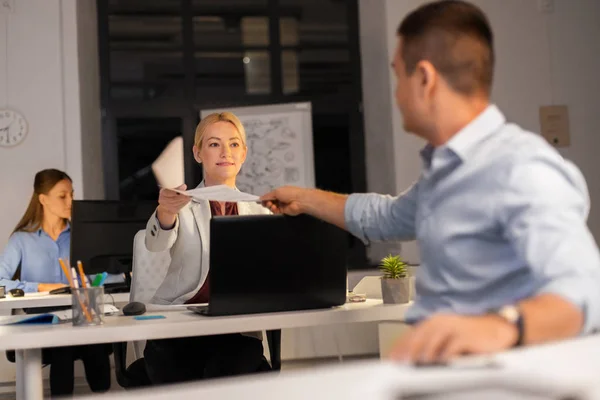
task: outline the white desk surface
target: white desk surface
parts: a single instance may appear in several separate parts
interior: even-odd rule
[[[75,345],[117,342],[205,335],[287,328],[304,327],[322,325],[397,320],[402,320],[408,305],[385,305],[379,300],[368,300],[363,303],[350,303],[336,308],[316,310],[219,317],[209,317],[196,314],[190,311],[152,312],[144,315],[165,315],[165,319],[143,320],[135,320],[130,316],[117,315],[105,317],[105,325],[90,327],[75,327],[70,323],[47,325],[24,325],[0,326],[0,350],[19,349],[31,349]]]
[[[14,297],[7,295],[5,299],[0,299],[0,311],[9,311],[15,309],[43,307],[54,307],[71,305],[71,294],[61,294],[53,295],[42,293],[27,293],[22,297]],[[129,302],[129,293],[117,293],[113,294],[105,294],[105,302],[112,304],[114,299],[115,303]]]
[[[533,372],[542,372],[558,379],[566,379],[574,381],[589,381],[599,382],[598,377],[600,373],[600,333],[588,336],[543,345],[526,347],[516,350],[499,354],[493,357],[502,365],[512,369],[517,369],[526,373]]]
[[[476,367],[479,363],[468,364],[466,357],[462,362],[462,367],[438,367],[416,368],[389,362],[367,361],[344,363],[276,374],[255,375],[124,392],[110,392],[104,396],[112,399],[127,400],[141,399],[148,400],[159,400],[177,398],[209,398],[213,400],[225,400],[243,398],[266,400],[342,399],[347,400],[400,400],[400,394],[427,394],[436,399],[495,399],[524,399],[577,398],[581,400],[599,399],[600,387],[597,377],[600,366],[600,335],[505,352],[491,357],[501,363],[499,368]]]

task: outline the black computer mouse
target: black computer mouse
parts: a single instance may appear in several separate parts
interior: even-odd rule
[[[138,302],[131,302],[124,306],[122,310],[124,315],[129,316],[141,315],[145,313],[146,312],[146,308],[144,303]]]
[[[24,296],[24,292],[22,289],[16,288],[9,291],[12,297],[22,297]]]

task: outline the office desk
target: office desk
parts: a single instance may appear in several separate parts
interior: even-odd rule
[[[401,320],[408,305],[385,305],[379,300],[368,300],[364,303],[353,303],[330,309],[234,316],[220,317],[206,317],[187,311],[180,311],[152,313],[146,315],[159,314],[167,317],[164,319],[137,321],[130,317],[120,315],[106,317],[104,325],[95,327],[74,327],[70,324],[15,326],[0,326],[0,350],[16,349],[17,361],[17,399],[42,399],[41,348],[155,339],[184,337],[289,328],[336,324],[371,322],[390,320]]]
[[[478,362],[482,357],[463,358],[456,367],[438,367],[418,368],[386,362],[366,361],[315,367],[310,369],[285,373],[248,376],[126,392],[109,393],[106,397],[119,400],[163,400],[177,398],[224,400],[243,398],[265,400],[302,400],[307,399],[318,400],[333,399],[356,400],[401,400],[403,395],[428,394],[422,399],[469,400],[491,399],[500,400],[567,398],[582,400],[596,400],[600,390],[597,376],[600,365],[600,335],[541,346],[537,346],[501,353],[490,358],[499,363],[500,368],[484,368]]]
[[[0,299],[0,315],[10,315],[12,310],[16,309],[45,307],[71,306],[71,294],[62,294],[54,295],[38,293],[34,293],[32,294],[27,294],[23,297],[14,297],[8,296],[4,299]],[[116,303],[125,303],[129,302],[129,293],[117,293],[113,294],[105,294],[105,302],[109,304]]]

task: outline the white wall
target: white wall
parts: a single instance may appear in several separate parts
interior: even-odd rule
[[[544,14],[538,11],[538,0],[472,0],[488,15],[495,35],[496,69],[492,98],[505,113],[509,119],[534,132],[540,132],[538,110],[541,105],[564,104],[569,106],[571,126],[571,147],[560,150],[563,155],[576,163],[582,170],[587,180],[592,200],[592,209],[589,220],[589,225],[596,238],[600,238],[600,182],[594,174],[600,163],[595,151],[600,143],[600,138],[597,132],[600,128],[600,82],[597,78],[597,73],[600,69],[600,46],[597,40],[600,35],[600,0],[556,0],[553,14]],[[418,152],[424,143],[403,131],[401,118],[393,103],[393,86],[389,86],[389,92],[385,95],[365,97],[365,102],[379,103],[392,98],[396,177],[396,188],[399,193],[417,179],[421,166]],[[422,0],[385,0],[386,8],[385,19],[388,59],[382,58],[380,63],[386,63],[391,59],[396,45],[396,30],[399,23],[407,13],[428,1]],[[409,261],[419,261],[415,245],[403,246],[403,253]],[[390,69],[389,74],[392,84],[394,79]]]
[[[386,5],[384,1],[362,0],[359,4],[359,33],[360,37],[363,98],[363,111],[365,130],[365,146],[367,185],[367,191],[386,194],[396,194],[396,179],[394,138],[392,134],[393,130],[393,116],[396,112],[393,99],[386,96],[393,82],[389,74],[388,52],[388,35],[385,22]],[[376,262],[390,253],[400,253],[401,243],[372,243],[368,250],[368,256],[371,262]]]
[[[12,230],[25,210],[33,189],[34,174],[41,169],[56,168],[66,171],[73,179],[77,198],[103,198],[102,172],[100,158],[100,121],[97,56],[96,43],[95,0],[16,0],[14,13],[6,15],[0,13],[0,108],[8,107],[20,111],[28,121],[30,131],[25,141],[16,147],[8,149],[0,148],[0,186],[2,210],[0,214],[0,252],[4,246]],[[14,365],[7,363],[4,356],[0,354],[0,382],[14,381]]]
[[[29,124],[29,134],[25,141],[16,147],[8,149],[0,148],[0,184],[3,188],[2,209],[0,216],[0,247],[4,246],[10,233],[25,209],[32,192],[34,174],[41,169],[56,168],[66,171],[73,179],[77,198],[82,198],[86,192],[97,198],[103,197],[101,170],[87,174],[90,178],[84,182],[84,166],[95,161],[100,147],[82,137],[82,126],[93,133],[96,128],[99,141],[100,120],[97,81],[97,70],[87,66],[97,64],[97,53],[94,48],[78,42],[77,6],[88,10],[96,3],[92,0],[15,0],[15,13],[0,16],[0,109],[7,106],[22,112]],[[95,29],[95,24],[90,26],[89,19],[79,30],[86,32]],[[95,46],[96,36],[94,31],[92,36],[88,33],[87,39]],[[88,145],[82,153],[82,141]],[[86,84],[80,85],[80,77]],[[80,61],[80,49],[83,57]]]

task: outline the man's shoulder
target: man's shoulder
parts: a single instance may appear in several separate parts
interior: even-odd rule
[[[510,174],[515,168],[519,168],[531,164],[535,164],[541,162],[559,169],[568,168],[569,162],[552,146],[540,135],[522,128],[519,125],[508,123],[495,135],[484,146],[480,155],[481,162],[492,168],[497,172],[501,174]]]
[[[540,191],[545,192],[541,189],[550,189],[554,186],[565,183],[587,197],[587,185],[581,170],[572,162],[566,159],[551,145],[541,135],[525,130],[514,124],[509,124],[501,134],[503,143],[502,148],[501,166],[498,170],[502,171],[502,185],[506,188],[515,189],[519,188],[529,193]]]
[[[497,137],[499,143],[504,152],[512,154],[514,158],[521,158],[525,159],[539,155],[545,155],[553,157],[561,157],[557,150],[548,143],[541,135],[527,130],[514,123],[508,123],[499,133]]]

